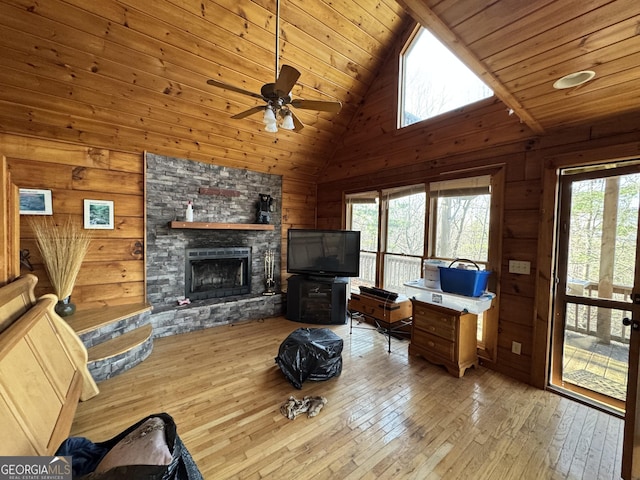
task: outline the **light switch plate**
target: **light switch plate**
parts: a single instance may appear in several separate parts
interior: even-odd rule
[[[512,353],[516,354],[517,355],[521,355],[521,343],[513,341],[512,342]]]
[[[509,273],[521,274],[526,275],[530,275],[530,261],[525,261],[509,260]]]

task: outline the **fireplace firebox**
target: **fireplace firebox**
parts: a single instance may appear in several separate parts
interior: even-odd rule
[[[191,300],[199,300],[246,294],[250,293],[251,285],[251,247],[217,247],[215,248],[198,248],[186,250],[185,279],[185,296]]]

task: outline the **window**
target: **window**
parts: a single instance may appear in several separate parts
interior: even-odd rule
[[[399,126],[404,127],[492,96],[493,92],[450,51],[426,29],[420,28],[401,55],[400,101]]]
[[[429,256],[453,261],[458,258],[470,260],[487,265],[489,253],[490,214],[491,208],[490,175],[429,183],[430,209],[430,241]],[[484,313],[478,316],[477,339],[480,345],[484,345],[487,331],[485,327],[486,318]]]
[[[490,176],[486,176],[431,183],[429,187],[430,193],[431,242],[430,249],[431,256],[442,259],[450,259],[463,258],[481,262],[487,262],[489,249],[490,208],[491,201],[490,188]]]
[[[422,277],[422,261],[425,257],[451,261],[457,258],[469,259],[497,273],[501,255],[502,228],[499,214],[504,199],[504,168],[491,167],[472,177],[429,182],[427,187],[423,184],[346,195],[346,228],[361,231],[361,277],[350,282],[355,293],[359,285],[376,286],[401,293],[408,293],[403,283]],[[479,354],[483,359],[492,362],[497,359],[498,311],[496,299],[493,307],[478,316],[478,330],[477,334]],[[499,280],[495,274],[489,278],[489,290],[499,294]]]
[[[355,290],[356,287],[363,286],[376,286],[378,239],[379,195],[377,191],[356,194],[347,196],[347,228],[353,230],[361,231],[360,260],[360,277],[351,279],[351,288]]]
[[[361,246],[360,277],[351,281],[352,288],[362,285],[380,287],[401,293],[405,291],[404,282],[421,277],[421,261],[424,255],[426,196],[424,185],[413,186],[347,195],[347,228],[361,231]]]
[[[388,190],[382,192],[386,218],[386,234],[385,238],[383,288],[398,292],[405,292],[404,282],[421,277],[421,263],[424,252],[426,201],[424,185],[417,186]]]

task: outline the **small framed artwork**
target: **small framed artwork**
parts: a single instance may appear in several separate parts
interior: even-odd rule
[[[33,189],[25,189],[21,188],[19,191],[19,213],[25,215],[52,215],[52,195],[51,190]]]
[[[84,199],[84,229],[114,229],[114,201],[96,200],[92,200]]]

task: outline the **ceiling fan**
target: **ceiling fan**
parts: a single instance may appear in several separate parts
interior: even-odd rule
[[[241,119],[262,111],[265,125],[265,131],[274,133],[278,131],[278,123],[281,128],[298,132],[305,126],[293,112],[290,107],[335,113],[340,111],[342,104],[338,101],[321,101],[315,100],[293,99],[290,93],[295,84],[300,76],[300,72],[289,65],[283,65],[278,74],[279,43],[279,22],[280,0],[276,0],[276,38],[275,61],[275,82],[263,84],[259,94],[249,91],[211,79],[207,80],[207,84],[246,95],[263,100],[267,104],[254,107],[230,117],[234,119]]]

